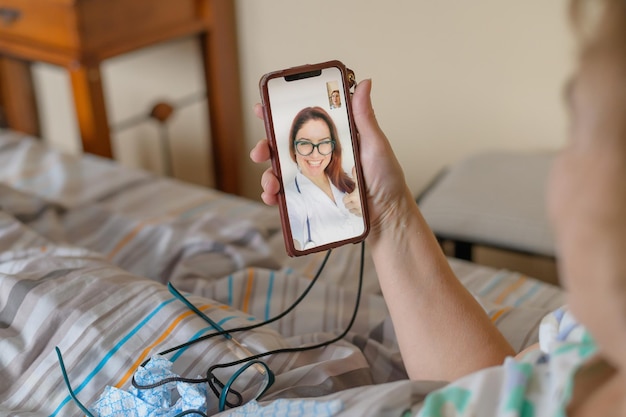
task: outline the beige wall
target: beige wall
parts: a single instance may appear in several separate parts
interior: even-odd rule
[[[248,150],[264,135],[262,123],[252,115],[252,106],[259,101],[258,81],[264,73],[290,66],[339,59],[356,72],[358,79],[373,78],[373,98],[379,122],[387,133],[406,172],[410,187],[415,194],[443,167],[471,153],[490,148],[502,148],[520,150],[558,147],[564,142],[566,119],[561,100],[561,89],[571,65],[571,44],[565,17],[565,0],[535,0],[513,1],[491,0],[454,1],[450,0],[320,0],[307,2],[294,0],[235,0],[237,7],[246,144]],[[182,39],[105,61],[103,73],[115,148],[123,151],[120,160],[127,165],[163,172],[155,122],[148,121],[124,130],[116,129],[119,124],[148,112],[155,101],[163,100],[176,104],[203,90],[198,45],[191,39]],[[39,64],[34,71],[45,139],[68,152],[78,152],[80,147],[67,76],[61,68]],[[206,162],[206,102],[200,101],[177,111],[171,129],[175,175],[179,178],[210,186]],[[249,162],[246,150],[241,156],[245,172],[244,194],[257,199],[260,192],[259,180],[263,168]]]
[[[286,0],[237,0],[245,126],[248,148],[265,135],[262,125],[252,114],[252,106],[259,100],[258,79],[266,72],[296,65],[339,59],[356,72],[357,78],[372,78],[374,103],[379,121],[388,135],[406,173],[410,187],[416,193],[444,166],[474,152],[492,148],[523,150],[559,147],[565,140],[566,118],[561,98],[561,89],[571,67],[571,45],[566,19],[566,0],[527,0],[523,1],[475,0],[468,2],[446,0],[430,1],[408,0],[320,0],[313,2]],[[245,194],[256,198],[259,193],[260,170],[243,157],[248,170]]]

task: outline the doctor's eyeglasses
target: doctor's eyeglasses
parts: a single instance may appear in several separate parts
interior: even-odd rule
[[[307,156],[311,155],[316,147],[319,154],[323,156],[327,156],[333,152],[335,145],[335,140],[325,140],[315,144],[307,140],[296,140],[294,143],[297,153],[302,156]]]

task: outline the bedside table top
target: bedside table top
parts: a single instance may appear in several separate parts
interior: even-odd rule
[[[209,7],[198,7],[198,1],[194,0],[5,0],[4,5],[0,6],[0,53],[34,61],[41,61],[70,67],[75,61],[88,62],[96,62],[155,43],[200,32],[208,29],[210,20]]]

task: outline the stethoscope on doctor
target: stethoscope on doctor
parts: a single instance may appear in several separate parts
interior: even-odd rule
[[[308,249],[316,246],[315,242],[312,240],[311,233],[310,222],[308,213],[308,209],[307,211],[306,219],[307,233],[307,239],[303,246],[303,249]],[[296,189],[299,194],[302,194],[298,183],[297,176],[295,179],[294,178],[295,182]]]

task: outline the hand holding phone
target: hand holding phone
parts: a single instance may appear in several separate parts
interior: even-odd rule
[[[282,185],[278,197],[286,248],[289,256],[298,256],[364,240],[369,230],[369,222],[363,189],[363,181],[359,158],[357,135],[352,116],[350,97],[350,89],[354,84],[354,74],[338,61],[297,67],[270,73],[262,77],[260,84],[266,131],[269,141],[273,170]]]

